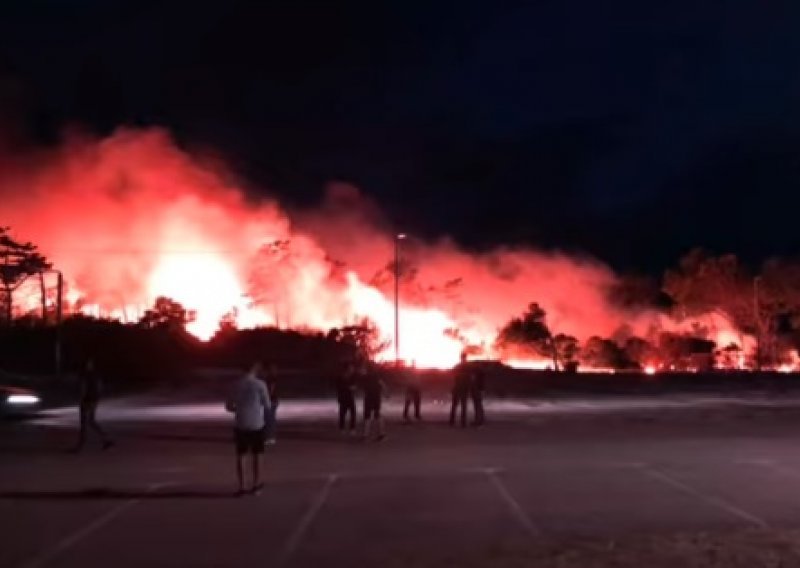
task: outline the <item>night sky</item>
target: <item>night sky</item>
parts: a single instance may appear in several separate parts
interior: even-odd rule
[[[800,2],[715,2],[481,1],[264,2],[34,1],[5,0],[0,11],[0,123],[13,145],[54,143],[67,124],[104,134],[121,125],[164,125],[187,147],[213,147],[255,187],[268,188],[290,206],[319,203],[327,180],[351,181],[377,200],[391,222],[422,236],[450,235],[476,251],[501,243],[590,252],[620,269],[658,272],[694,245],[738,253],[752,263],[774,254],[795,255],[800,238]]]

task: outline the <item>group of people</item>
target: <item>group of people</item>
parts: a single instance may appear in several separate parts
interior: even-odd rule
[[[234,440],[236,448],[236,468],[240,494],[246,493],[244,456],[252,456],[252,484],[249,491],[257,494],[263,487],[260,477],[260,456],[264,453],[266,445],[276,444],[276,422],[278,403],[277,372],[275,366],[256,363],[234,386],[225,402],[225,409],[234,414]],[[359,391],[363,396],[363,419],[360,434],[363,439],[381,441],[386,438],[385,425],[381,410],[386,391],[385,383],[369,362],[365,360],[349,363],[334,381],[339,413],[339,429],[343,434],[358,435],[356,402]],[[464,354],[460,364],[453,369],[452,400],[449,424],[454,427],[459,413],[461,427],[467,426],[468,400],[472,401],[474,412],[474,425],[478,426],[486,422],[483,404],[484,382],[483,373],[468,364]],[[101,379],[91,358],[80,375],[81,394],[80,401],[80,434],[74,452],[82,450],[91,431],[101,439],[103,450],[113,446],[113,441],[97,422],[96,412],[101,392]],[[422,391],[419,375],[414,369],[406,375],[403,420],[410,421],[412,416],[417,421],[421,420]]]
[[[480,426],[485,423],[485,413],[483,403],[485,388],[484,374],[479,370],[472,367],[467,363],[466,355],[462,354],[460,363],[455,369],[452,391],[452,400],[449,424],[455,427],[457,411],[460,411],[460,425],[465,428],[467,424],[467,412],[468,400],[472,401],[474,413],[473,425]]]
[[[372,370],[366,360],[348,364],[344,371],[336,377],[334,384],[339,412],[339,431],[355,435],[357,419],[356,400],[358,391],[363,392],[363,426],[362,435],[365,439],[369,439],[374,429],[376,440],[380,441],[385,438],[385,427],[381,412],[382,402],[385,392],[385,385],[381,378]]]
[[[265,443],[275,443],[275,423],[277,403],[276,373],[274,367],[266,368],[257,363],[235,386],[226,402],[226,409],[234,414],[234,435],[237,457],[236,467],[240,495],[247,492],[244,481],[244,457],[249,454],[252,458],[252,484],[250,492],[259,493],[263,486],[260,477],[260,457],[265,448]],[[379,441],[385,439],[385,423],[381,412],[383,399],[386,393],[386,385],[368,361],[356,361],[348,364],[335,379],[334,384],[338,406],[338,422],[340,433],[353,436],[358,435],[356,402],[359,391],[363,396],[363,416],[361,436],[364,440],[372,439]],[[449,424],[454,427],[460,410],[460,426],[467,427],[468,402],[471,398],[474,411],[474,425],[479,426],[485,423],[483,400],[485,386],[483,373],[468,364],[466,355],[462,355],[461,362],[454,369],[452,389],[452,400]],[[421,404],[422,392],[418,373],[412,372],[406,376],[403,420],[410,421],[412,407],[414,419],[421,420]]]
[[[336,378],[335,387],[339,411],[339,429],[344,433],[356,434],[357,415],[356,406],[357,394],[360,390],[363,394],[364,405],[363,416],[364,429],[362,435],[367,438],[375,425],[378,440],[382,440],[385,436],[384,424],[381,415],[381,403],[385,390],[385,384],[371,368],[367,362],[350,363],[343,373]],[[462,355],[461,362],[454,369],[450,418],[449,424],[455,427],[457,414],[460,410],[460,423],[463,428],[467,425],[468,401],[472,401],[474,413],[473,425],[479,426],[485,424],[485,415],[483,403],[485,384],[483,373],[468,364],[466,355]],[[413,418],[418,421],[422,420],[421,412],[422,390],[418,372],[413,368],[405,377],[405,397],[403,411],[403,419],[407,422],[411,421],[413,410]]]

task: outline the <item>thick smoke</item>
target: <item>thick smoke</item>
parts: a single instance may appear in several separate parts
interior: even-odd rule
[[[393,275],[394,235],[376,205],[350,185],[333,184],[319,209],[286,213],[275,200],[249,201],[224,170],[178,148],[164,130],[120,130],[104,140],[72,140],[59,149],[12,163],[0,176],[0,221],[22,239],[34,241],[65,275],[74,307],[97,314],[134,320],[159,296],[169,296],[198,313],[191,330],[203,338],[213,334],[222,316],[233,313],[241,326],[272,325],[325,329],[370,317],[390,340],[393,328]],[[550,328],[584,340],[593,335],[609,337],[625,327],[641,332],[654,325],[664,325],[654,313],[629,313],[608,302],[607,291],[617,280],[611,269],[592,259],[517,249],[500,249],[480,255],[468,254],[447,238],[430,244],[410,236],[401,243],[401,353],[421,364],[444,365],[454,362],[465,342],[490,348],[499,328],[534,300],[547,309]]]

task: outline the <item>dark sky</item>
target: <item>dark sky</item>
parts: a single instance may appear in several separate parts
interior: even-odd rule
[[[450,234],[473,249],[512,243],[586,251],[622,269],[657,271],[694,245],[738,253],[750,261],[798,252],[800,197],[800,2],[792,1],[599,2],[595,0],[507,1],[235,2],[63,1],[5,0],[0,19],[0,117],[37,142],[53,141],[65,124],[79,123],[102,134],[121,124],[165,125],[184,143],[217,147],[253,184],[273,189],[292,205],[318,202],[326,180],[350,180],[376,198],[392,221],[421,235]]]

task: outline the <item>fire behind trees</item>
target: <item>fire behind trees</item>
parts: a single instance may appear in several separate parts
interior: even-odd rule
[[[423,240],[410,235],[400,243],[377,205],[354,186],[333,183],[320,206],[288,209],[262,192],[249,191],[222,162],[182,149],[164,129],[122,129],[104,138],[78,137],[29,156],[16,156],[0,172],[1,225],[11,225],[15,232],[2,231],[15,248],[33,240],[47,258],[31,265],[6,261],[0,317],[10,324],[8,313],[24,322],[56,321],[53,293],[36,274],[50,262],[64,274],[64,313],[121,320],[143,334],[165,334],[162,311],[185,310],[185,320],[172,325],[200,338],[231,341],[252,328],[271,328],[312,335],[339,329],[326,340],[339,344],[338,337],[363,346],[360,322],[369,318],[377,346],[372,354],[380,360],[394,359],[395,307],[399,313],[399,358],[422,367],[450,368],[465,349],[474,358],[498,358],[522,366],[572,368],[674,367],[679,368],[774,366],[795,364],[800,265],[792,260],[773,260],[752,274],[731,255],[716,257],[697,251],[687,256],[662,279],[619,276],[597,259],[551,251],[502,246],[476,253],[464,250],[450,239]],[[529,304],[538,303],[545,332],[531,338],[509,330],[498,343],[498,334],[517,318],[524,322]]]
[[[576,359],[586,367],[598,369],[619,369],[642,368],[649,365],[668,370],[705,370],[715,368],[765,367],[784,370],[795,370],[800,339],[800,263],[777,258],[767,261],[759,274],[750,273],[733,254],[714,256],[696,248],[680,260],[678,268],[666,271],[661,288],[651,279],[636,277],[622,278],[609,292],[610,298],[621,305],[658,308],[677,322],[690,321],[692,326],[682,331],[652,329],[642,338],[622,329],[612,338],[592,336],[579,347],[575,338],[549,328],[546,321],[546,310],[533,302],[524,314],[511,320],[498,332],[497,347],[517,358],[529,353],[553,359],[553,368],[566,368]],[[712,332],[715,316],[731,322],[736,333],[716,342]]]
[[[690,320],[691,326],[685,330],[652,328],[642,337],[623,327],[612,337],[591,336],[582,342],[550,323],[546,308],[532,301],[525,311],[498,330],[493,349],[501,359],[512,362],[536,361],[538,367],[559,370],[641,370],[647,367],[679,371],[762,367],[794,371],[800,342],[800,264],[784,260],[769,260],[758,274],[752,274],[732,255],[715,257],[696,249],[683,258],[676,269],[667,270],[661,286],[641,277],[623,278],[607,291],[611,302],[659,310],[673,321]],[[236,329],[235,313],[221,317],[218,331],[208,343],[199,341],[185,330],[196,315],[171,298],[159,297],[137,322],[129,324],[77,314],[64,321],[65,339],[72,363],[91,352],[114,354],[112,358],[129,372],[154,375],[146,361],[162,361],[162,372],[171,373],[191,363],[238,364],[266,355],[296,365],[312,359],[327,367],[352,358],[376,358],[391,346],[368,316],[353,324],[324,330]],[[15,319],[6,317],[0,356],[8,365],[20,367],[42,366],[41,353],[48,350],[46,304],[43,310],[33,309]],[[8,314],[11,295],[26,280],[52,267],[32,243],[17,243],[3,228],[0,252],[2,284],[5,295],[4,314]],[[715,315],[734,323],[736,332],[723,345],[715,341],[712,329]],[[471,344],[455,328],[446,332],[464,344],[464,350],[480,357],[486,350]],[[747,352],[747,338],[756,340],[753,351]],[[704,317],[710,319],[708,327],[703,326]]]
[[[45,317],[45,301],[43,273],[51,268],[51,264],[39,252],[37,247],[29,242],[21,242],[12,238],[9,232],[9,228],[0,226],[0,298],[2,306],[2,314],[1,318],[7,322],[11,321],[13,316],[12,312],[14,301],[14,294],[30,277],[37,276],[41,277],[42,287],[41,300],[43,308],[41,314]]]
[[[681,301],[666,296],[662,283],[619,276],[601,261],[582,255],[505,245],[479,252],[465,250],[450,239],[394,238],[391,221],[361,190],[343,183],[331,184],[319,205],[285,208],[261,188],[249,188],[222,162],[180,147],[164,129],[123,128],[104,138],[76,137],[30,155],[17,155],[0,172],[1,224],[12,226],[21,239],[33,241],[64,276],[64,311],[136,324],[159,296],[173,300],[194,315],[184,326],[194,336],[210,340],[221,326],[227,332],[260,327],[322,331],[351,326],[368,317],[387,346],[376,355],[379,360],[394,359],[395,306],[399,314],[399,359],[424,367],[449,368],[466,348],[474,358],[497,358],[497,332],[534,302],[544,309],[555,352],[518,361],[527,366],[587,367],[587,360],[611,351],[610,344],[599,350],[594,337],[611,341],[622,350],[631,338],[632,354],[643,340],[654,349],[673,343],[659,338],[665,334],[711,339],[735,365],[749,364],[758,338],[765,359],[787,352],[774,337],[787,337],[783,328],[794,329],[791,317],[758,317],[756,327],[730,305],[712,306],[690,289],[674,291]],[[53,311],[51,289],[42,309],[35,279],[30,278],[13,293],[17,316]],[[762,271],[760,311],[774,310],[772,272],[782,273],[784,266]],[[741,352],[725,349],[735,343]],[[692,266],[675,270],[681,275]]]

